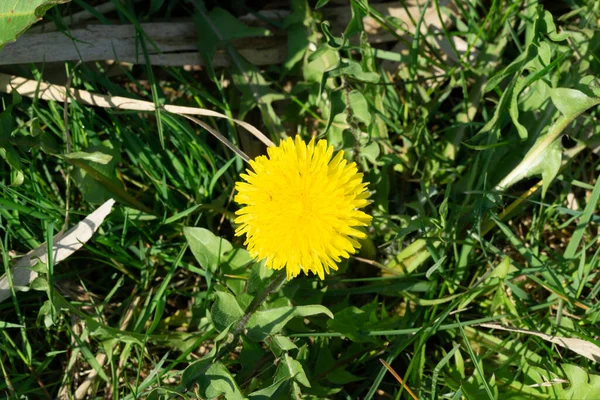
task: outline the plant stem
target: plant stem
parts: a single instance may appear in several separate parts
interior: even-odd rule
[[[212,361],[215,362],[227,355],[233,350],[239,341],[240,336],[253,314],[257,311],[260,306],[267,298],[270,294],[280,289],[286,279],[286,271],[283,269],[267,287],[254,298],[247,308],[243,317],[239,319],[232,333],[233,337],[232,341],[217,352]],[[211,366],[208,363],[203,370],[197,373],[204,373]]]
[[[245,314],[238,322],[233,332],[232,332],[234,336],[237,336],[243,331],[249,320],[256,311],[260,306],[267,298],[270,294],[280,289],[286,279],[286,271],[282,270],[276,277],[267,287],[254,298],[247,308]]]

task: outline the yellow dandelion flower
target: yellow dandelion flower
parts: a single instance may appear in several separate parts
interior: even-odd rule
[[[246,235],[245,243],[251,256],[259,260],[265,260],[266,266],[277,271],[285,267],[288,280],[303,271],[307,276],[310,271],[323,279],[325,274],[337,269],[336,263],[352,254],[360,245],[356,238],[365,238],[366,234],[355,228],[370,225],[371,217],[359,209],[368,204],[367,183],[362,182],[363,174],[359,173],[355,162],[347,163],[341,150],[334,156],[334,149],[321,139],[317,144],[312,140],[308,145],[297,136],[295,140],[289,138],[276,147],[268,147],[268,156],[260,156],[249,162],[253,170],[240,175],[245,182],[237,182],[235,201],[243,207],[235,213],[239,216],[234,221],[240,225],[235,231],[236,236]]]

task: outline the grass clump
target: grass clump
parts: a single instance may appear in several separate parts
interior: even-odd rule
[[[355,0],[349,3],[292,1],[286,13],[272,12],[275,3],[239,2],[189,4],[166,0],[147,7],[116,2],[107,15],[92,13],[102,23],[127,23],[135,27],[140,51],[139,63],[71,62],[6,67],[5,72],[41,82],[51,81],[96,94],[153,102],[153,111],[92,106],[81,101],[45,101],[42,95],[1,94],[0,153],[6,166],[1,172],[0,233],[7,297],[0,305],[0,390],[9,398],[247,398],[600,399],[598,308],[597,204],[599,200],[597,115],[600,102],[598,4],[584,1],[420,2],[427,7],[399,4],[391,14],[387,4]],[[297,135],[306,140],[324,139],[364,173],[372,202],[364,209],[373,217],[357,252],[322,279],[301,275],[289,281],[253,259],[236,233],[235,184],[247,167],[242,158],[266,154],[266,145]],[[52,256],[32,268],[40,275],[25,288],[12,283],[11,262],[77,223],[110,198],[117,203],[85,246],[57,264]],[[145,23],[162,15],[175,24],[181,16],[194,21],[204,67],[152,66],[155,42]],[[267,135],[260,140],[229,119],[213,117],[185,118],[165,105],[205,108],[248,123]],[[76,1],[50,9],[45,17],[69,35],[69,16],[92,6]],[[255,59],[270,50],[279,57],[262,63]]]

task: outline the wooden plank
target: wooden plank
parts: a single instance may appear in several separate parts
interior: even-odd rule
[[[144,59],[135,29],[133,25],[107,25],[89,24],[83,28],[73,29],[69,32],[69,36],[60,32],[28,33],[22,36],[15,42],[6,45],[0,53],[0,65],[73,61],[81,60],[85,62],[107,60],[115,60],[143,65]],[[177,22],[156,22],[140,24],[152,43],[147,43],[150,63],[154,65],[172,66],[195,65],[203,65],[203,59],[197,51],[198,36],[193,22],[187,21]],[[390,16],[401,22],[405,29],[392,33],[381,27],[379,23],[371,17],[364,18],[365,29],[371,43],[398,42],[397,34],[409,41],[414,31],[415,27],[412,21],[418,19],[420,8],[416,3],[403,7],[396,2],[377,4],[373,7],[383,15]],[[280,33],[274,36],[249,38],[233,42],[238,51],[253,64],[260,66],[279,64],[285,60],[287,55],[286,37]],[[322,10],[325,19],[329,20],[334,32],[341,32],[351,19],[351,11],[349,7],[337,7]],[[442,24],[448,23],[447,17],[441,22],[434,9],[431,5],[425,15],[425,20],[421,28],[422,32],[440,29]],[[230,65],[228,57],[224,52],[218,52],[213,60],[214,67],[225,67]],[[253,16],[245,16],[240,19],[250,25],[264,24],[261,20]],[[269,17],[282,18],[290,11],[269,11]],[[450,0],[440,0],[440,6],[450,5]]]

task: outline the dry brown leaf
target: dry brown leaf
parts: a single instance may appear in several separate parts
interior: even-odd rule
[[[64,102],[66,96],[68,101],[75,101],[80,104],[83,104],[105,108],[151,112],[155,112],[155,104],[152,102],[128,98],[127,97],[103,95],[78,89],[71,89],[67,97],[67,87],[27,79],[20,77],[0,73],[0,92],[11,93],[14,89],[22,96]],[[207,109],[191,107],[170,105],[164,105],[162,109],[173,114],[202,116],[219,118],[223,118],[233,122],[246,129],[258,139],[268,146],[274,145],[272,141],[256,128],[250,124],[243,121],[231,118],[221,113]]]
[[[54,238],[53,249],[53,262],[56,264],[68,257],[74,252],[82,247],[92,236],[110,212],[115,201],[110,199],[80,222],[68,231]],[[38,273],[30,269],[39,262],[47,263],[47,245],[44,243],[13,263],[11,270],[12,282],[14,286],[26,286],[38,276]],[[11,296],[11,292],[6,274],[0,278],[0,303]]]
[[[591,360],[596,362],[600,362],[600,347],[588,341],[581,339],[556,336],[552,336],[541,332],[524,330],[523,329],[506,327],[495,324],[486,323],[479,326],[481,326],[489,328],[531,335],[539,337],[547,341],[570,350]]]

